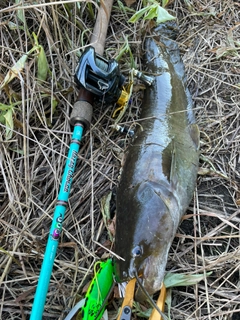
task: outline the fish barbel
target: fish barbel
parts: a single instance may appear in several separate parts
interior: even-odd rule
[[[172,39],[176,33],[176,26],[172,22],[158,25],[145,42],[145,51],[146,71],[155,77],[154,83],[145,90],[142,106],[141,119],[133,141],[128,147],[126,157],[117,192],[117,206],[115,252],[125,260],[115,260],[116,281],[122,282],[135,277],[136,273],[141,277],[143,286],[150,295],[159,290],[163,281],[169,250],[179,224],[193,196],[197,176],[199,156],[199,131],[195,121],[191,97],[186,85],[184,67],[177,43]],[[141,300],[144,296],[138,289],[137,300]]]

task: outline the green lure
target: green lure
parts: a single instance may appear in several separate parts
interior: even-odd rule
[[[100,320],[104,312],[108,296],[110,293],[114,283],[113,276],[113,263],[112,259],[109,259],[105,262],[96,262],[94,269],[98,268],[97,272],[95,272],[95,275],[87,291],[85,299],[85,303],[78,314],[77,319],[88,320]]]

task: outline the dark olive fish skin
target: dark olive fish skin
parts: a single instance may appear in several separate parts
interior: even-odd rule
[[[196,182],[199,156],[199,133],[194,116],[191,97],[186,85],[184,66],[181,59],[177,43],[172,39],[177,30],[172,23],[160,24],[145,42],[146,56],[146,71],[156,76],[153,85],[145,90],[144,99],[142,106],[140,125],[136,133],[133,141],[128,148],[126,158],[117,191],[117,210],[115,248],[115,252],[126,261],[115,260],[116,281],[121,282],[133,277],[137,274],[142,276],[142,284],[150,295],[160,289],[163,279],[169,250],[182,216],[185,212],[192,198]],[[142,299],[142,294],[138,292],[138,300]]]

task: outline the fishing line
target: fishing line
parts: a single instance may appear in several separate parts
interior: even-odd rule
[[[115,285],[115,283],[114,281],[110,289],[108,294],[105,298],[102,303],[102,306],[97,313],[95,317],[96,317],[97,320],[102,310],[105,306],[107,302],[109,297],[112,292]],[[106,314],[105,313],[106,313],[107,310],[106,309],[104,315],[105,314],[105,318],[107,316],[108,318],[108,314]],[[103,317],[104,319],[104,316],[102,316]]]
[[[151,306],[156,309],[161,316],[164,320],[168,320],[168,319],[164,314],[159,308],[155,302],[143,286],[140,279],[137,274],[137,272],[135,272],[135,275],[137,282],[141,289],[148,299]]]

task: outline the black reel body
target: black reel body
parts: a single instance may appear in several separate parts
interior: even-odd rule
[[[107,60],[95,53],[95,49],[91,47],[86,48],[79,61],[76,71],[75,76],[75,80],[78,87],[83,87],[87,90],[98,96],[105,101],[109,103],[116,103],[121,95],[122,88],[125,78],[120,72],[118,63],[113,59]]]

